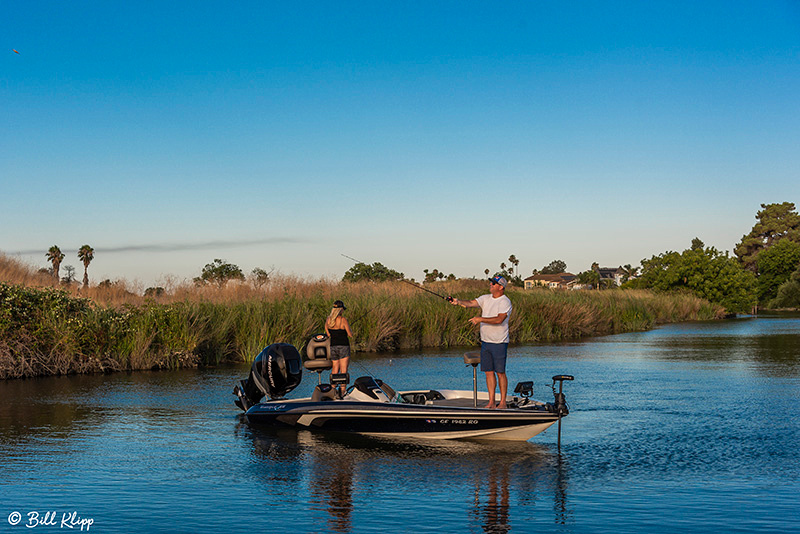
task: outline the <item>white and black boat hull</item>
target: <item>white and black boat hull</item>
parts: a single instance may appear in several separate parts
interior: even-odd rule
[[[246,412],[248,422],[255,425],[282,425],[316,430],[357,433],[374,436],[446,439],[476,439],[529,440],[558,421],[558,414],[548,411],[549,405],[540,404],[524,408],[500,410],[495,409],[456,407],[339,400],[318,402],[298,400],[294,401],[270,401],[255,405]]]

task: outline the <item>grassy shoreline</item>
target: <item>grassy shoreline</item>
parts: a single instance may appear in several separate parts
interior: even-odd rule
[[[250,361],[266,344],[285,341],[299,347],[312,335],[321,331],[333,299],[344,299],[355,336],[355,352],[478,346],[477,330],[467,322],[477,311],[452,306],[440,299],[402,283],[363,283],[355,284],[282,278],[257,288],[242,284],[221,288],[175,287],[163,296],[153,300],[91,287],[77,296],[68,290],[0,282],[0,379],[53,375],[156,369],[217,364],[224,361]],[[510,324],[512,344],[550,342],[649,329],[657,324],[721,318],[725,310],[689,294],[659,294],[644,290],[564,291],[510,289],[508,294],[515,306]],[[486,292],[486,283],[480,279],[435,283],[435,292],[470,299]]]

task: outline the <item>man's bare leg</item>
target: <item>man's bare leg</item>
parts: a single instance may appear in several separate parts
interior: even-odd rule
[[[505,373],[497,373],[498,377],[499,386],[500,394],[500,400],[498,408],[503,409],[507,408],[506,402],[507,388],[508,382],[507,377]]]
[[[487,388],[489,395],[489,401],[485,408],[495,408],[495,398],[496,380],[494,372],[490,371],[486,373]]]

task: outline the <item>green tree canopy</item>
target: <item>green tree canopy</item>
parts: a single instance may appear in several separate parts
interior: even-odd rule
[[[726,253],[722,253],[713,247],[704,248],[702,241],[695,239],[692,243],[692,247],[680,253],[669,251],[642,262],[642,272],[640,277],[631,283],[636,287],[666,291],[688,289],[700,297],[723,306],[730,312],[749,312],[756,303],[757,299],[756,279],[752,273],[744,270],[739,262]]]
[[[600,271],[600,267],[597,262],[593,262],[589,270],[579,273],[576,277],[579,283],[599,290],[603,288],[609,289],[616,286],[614,279],[601,278]]]
[[[600,281],[600,277],[599,270],[590,269],[586,271],[581,272],[577,275],[577,279],[580,284],[587,285],[591,287],[596,287]]]
[[[377,261],[371,265],[360,262],[357,263],[346,272],[342,280],[346,282],[372,281],[377,282],[397,280],[404,278],[404,274],[386,267]]]
[[[560,260],[553,260],[550,264],[542,268],[540,272],[542,274],[558,274],[566,272],[567,265],[564,261]]]
[[[423,283],[430,283],[444,278],[445,277],[444,273],[439,271],[439,270],[434,268],[433,270],[423,269],[424,277]]]
[[[260,288],[268,282],[271,274],[274,269],[272,269],[268,272],[261,268],[257,267],[252,270],[251,275],[251,280],[253,284],[256,288]]]
[[[156,287],[148,287],[145,291],[143,296],[153,298],[159,297],[165,294],[165,288],[158,286]]]
[[[779,308],[800,308],[800,267],[791,274],[788,281],[784,282],[778,289],[776,298],[769,303],[769,307],[774,309]]]
[[[629,280],[634,279],[638,276],[640,269],[639,267],[634,267],[630,264],[627,264],[622,267],[623,273],[622,279],[623,283]]]
[[[778,288],[789,279],[792,274],[800,265],[800,243],[787,239],[781,239],[771,247],[762,251],[757,257],[758,279],[758,296],[759,302],[765,305],[777,296]]]
[[[196,277],[192,280],[197,284],[215,283],[217,286],[222,287],[230,280],[244,280],[245,276],[240,268],[221,259],[214,259],[213,263],[206,264],[203,269],[200,277]]]
[[[749,234],[743,236],[741,242],[735,246],[734,252],[746,269],[756,273],[758,267],[757,260],[760,253],[784,238],[800,243],[800,217],[795,210],[795,204],[790,202],[784,202],[780,204],[761,204],[762,210],[757,212],[756,217],[758,221],[753,227]]]

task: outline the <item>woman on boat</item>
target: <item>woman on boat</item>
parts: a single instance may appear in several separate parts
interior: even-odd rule
[[[353,336],[349,323],[342,313],[346,308],[341,300],[336,300],[330,313],[325,323],[325,330],[330,338],[330,358],[332,362],[331,374],[347,373],[350,354],[350,347],[349,338]]]

